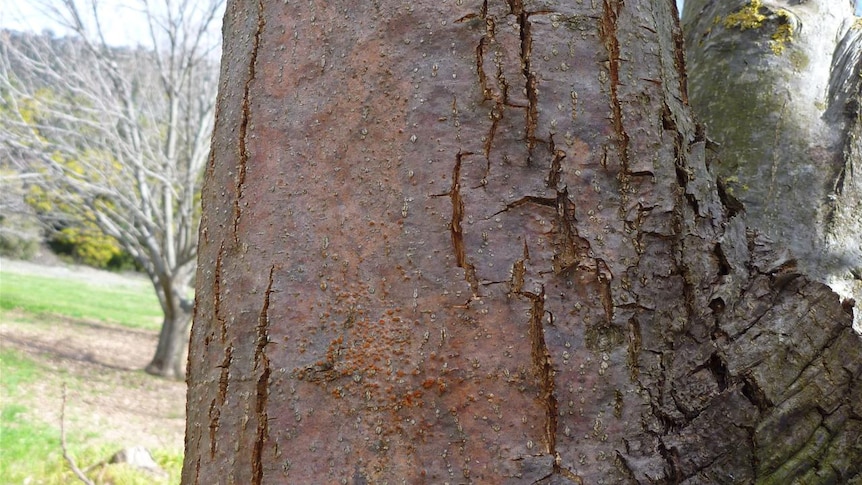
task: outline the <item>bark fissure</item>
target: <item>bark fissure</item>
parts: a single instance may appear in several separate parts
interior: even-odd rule
[[[220,419],[220,407],[216,405],[216,401],[214,398],[210,404],[208,415],[209,417],[210,443],[209,450],[211,459],[215,459],[216,446],[217,440],[216,438],[219,427]]]
[[[492,100],[496,98],[489,84],[487,76],[484,67],[484,62],[485,50],[489,42],[493,42],[495,25],[493,18],[484,18],[486,28],[486,32],[480,39],[476,49],[476,57],[477,61],[476,68],[479,84],[482,90],[484,100]]]
[[[210,421],[209,425],[210,429],[210,448],[211,456],[214,456],[217,444],[216,438],[220,423],[221,408],[225,405],[227,399],[228,393],[230,373],[230,368],[233,358],[233,345],[227,345],[222,363],[219,365],[220,369],[218,384],[217,404],[215,398],[211,403],[209,417]]]
[[[486,179],[490,169],[490,155],[493,144],[500,121],[503,119],[503,110],[504,108],[503,104],[498,102],[490,111],[489,116],[491,119],[491,125],[483,147],[484,155],[487,163],[486,170]]]
[[[526,271],[526,263],[531,258],[526,240],[523,245],[522,257],[514,262],[512,267],[511,294],[526,298],[530,302],[528,334],[531,343],[530,348],[532,366],[538,382],[539,394],[538,398],[545,411],[544,428],[545,452],[553,458],[553,474],[558,474],[581,484],[581,478],[563,465],[556,448],[559,408],[555,388],[555,372],[550,351],[546,340],[544,319],[546,314],[552,323],[554,318],[545,307],[545,290],[544,285],[540,286],[538,293],[523,290],[524,278]]]
[[[640,372],[640,356],[639,358],[642,348],[642,337],[640,323],[636,316],[629,319],[628,332],[629,343],[627,351],[627,365],[629,369],[631,378],[633,382],[637,382]]]
[[[530,13],[525,10],[522,0],[507,0],[511,14],[515,17],[519,27],[520,43],[520,55],[525,85],[525,91],[528,102],[525,115],[525,139],[527,150],[527,164],[532,164],[532,155],[536,141],[535,134],[538,124],[538,80],[532,70],[531,59],[532,47],[531,24],[529,20]]]
[[[555,274],[561,274],[575,267],[585,270],[595,272],[597,276],[603,283],[601,297],[607,313],[612,314],[609,285],[610,277],[610,271],[607,265],[603,260],[589,257],[590,242],[578,234],[575,205],[568,194],[568,189],[564,188],[556,191],[556,197],[524,196],[514,201],[507,203],[504,208],[488,216],[485,220],[489,220],[497,215],[522,206],[529,205],[553,208],[555,220],[553,265]]]
[[[236,195],[234,203],[234,212],[233,227],[234,241],[238,242],[238,227],[242,212],[241,206],[249,157],[247,143],[247,138],[251,115],[250,99],[251,95],[251,88],[256,76],[257,60],[262,34],[265,25],[263,0],[259,0],[257,6],[257,28],[253,36],[253,43],[249,57],[248,72],[243,91],[241,118],[239,124],[238,146],[239,152],[239,163],[235,189]]]
[[[613,119],[614,130],[617,135],[617,141],[621,166],[621,175],[628,174],[629,160],[628,162],[629,136],[623,124],[623,111],[618,92],[620,84],[620,47],[617,26],[619,12],[622,7],[622,0],[603,0],[603,12],[600,31],[603,38],[608,55],[608,81]]]
[[[221,289],[222,271],[224,248],[224,244],[222,243],[217,254],[213,282],[213,311],[214,317],[219,326],[221,343],[225,344],[227,340],[227,331],[226,320],[221,311],[221,303],[222,293]]]
[[[477,297],[479,293],[479,283],[474,265],[468,261],[464,240],[462,223],[464,216],[464,204],[461,195],[461,185],[460,185],[462,161],[465,156],[474,155],[470,152],[458,152],[452,172],[452,184],[448,193],[440,195],[449,195],[452,207],[452,216],[449,224],[456,261],[456,266],[465,270],[465,280],[470,287],[474,297]]]
[[[553,200],[553,205],[556,211],[556,221],[555,250],[552,259],[555,274],[561,274],[575,267],[587,270],[598,270],[598,260],[593,260],[595,266],[588,264],[591,259],[589,255],[590,245],[589,241],[580,235],[577,229],[577,221],[575,217],[576,209],[575,204],[568,195],[568,190],[565,186],[562,190],[557,190],[556,199]]]
[[[220,367],[217,396],[211,402],[208,414],[210,434],[210,457],[214,458],[217,445],[217,433],[220,425],[221,407],[226,403],[229,380],[229,376],[233,347],[227,343],[227,320],[222,314],[221,306],[222,292],[222,275],[224,246],[222,242],[216,258],[213,281],[213,313],[215,321],[219,325],[220,341],[224,346],[224,355]]]
[[[546,414],[544,436],[546,443],[546,452],[552,456],[556,456],[556,435],[558,410],[555,392],[554,371],[549,350],[545,339],[543,322],[546,312],[544,307],[545,295],[544,286],[538,294],[523,290],[519,294],[529,299],[531,303],[529,327],[528,333],[531,341],[531,357],[534,369],[539,381],[540,399],[544,406]]]
[[[525,279],[526,269],[525,261],[529,260],[529,253],[526,241],[524,241],[523,252],[523,256],[514,262],[511,270],[510,291],[511,294],[519,294],[522,292]]]
[[[533,196],[524,196],[514,201],[506,204],[506,207],[492,214],[483,220],[489,220],[500,214],[521,206],[528,204],[532,204],[555,208],[557,207],[557,200],[553,198]]]
[[[566,151],[559,149],[557,149],[553,137],[553,133],[549,133],[549,151],[552,157],[549,172],[546,183],[549,188],[557,189],[562,171],[562,162],[566,155]]]
[[[674,62],[676,70],[678,82],[678,87],[682,103],[687,106],[689,102],[688,97],[687,73],[685,61],[684,36],[682,29],[679,22],[675,22],[672,28],[672,35],[674,47]],[[679,13],[674,2],[672,6],[675,20],[679,18]]]
[[[256,437],[252,452],[252,483],[259,485],[263,482],[263,476],[262,455],[266,440],[269,436],[268,425],[268,415],[267,406],[269,394],[270,361],[264,350],[269,341],[268,331],[269,327],[269,309],[273,283],[274,264],[270,268],[267,287],[265,291],[263,304],[259,316],[256,330],[257,338],[254,355],[255,369],[260,371],[256,387],[256,399],[255,414],[257,421]]]
[[[490,47],[497,44],[496,32],[497,21],[495,17],[488,15],[488,5],[485,1],[480,14],[471,14],[459,20],[459,22],[481,18],[485,23],[485,32],[480,39],[476,49],[476,68],[479,84],[485,101],[493,101],[494,105],[489,112],[491,123],[488,133],[484,138],[483,149],[485,158],[487,163],[486,174],[490,171],[490,156],[498,129],[508,107],[527,109],[527,142],[533,137],[529,127],[535,128],[535,122],[530,123],[530,119],[535,120],[535,115],[531,119],[530,110],[534,105],[525,106],[512,103],[509,99],[509,82],[504,73],[504,63],[495,55],[494,59],[496,87],[492,86],[489,75],[485,70],[485,57]],[[526,22],[526,12],[522,19],[523,7],[520,2],[509,2],[510,14],[516,17],[519,27],[519,48],[522,54],[522,63],[521,70],[524,70],[523,54],[525,47],[523,22]],[[527,77],[527,83],[529,91],[529,77]]]

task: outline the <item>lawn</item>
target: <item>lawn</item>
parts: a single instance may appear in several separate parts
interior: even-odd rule
[[[56,314],[76,318],[89,319],[115,323],[132,328],[138,328],[158,330],[161,323],[162,314],[160,306],[151,286],[141,284],[137,281],[124,285],[109,285],[87,283],[83,281],[13,273],[0,270],[0,306],[3,310],[20,309],[35,315]]]
[[[55,278],[0,270],[0,485],[78,483],[62,458],[58,418],[63,385],[69,388],[66,424],[68,449],[80,467],[88,470],[88,475],[97,484],[113,483],[126,485],[178,483],[182,459],[181,441],[175,438],[182,430],[184,385],[165,381],[145,374],[138,368],[153,352],[162,312],[151,288],[144,280],[135,277],[119,284],[90,283],[74,278]],[[124,465],[102,463],[116,451],[129,445],[151,427],[155,429],[172,428],[174,438],[148,447],[159,464],[168,474],[167,478],[157,477]],[[125,364],[120,358],[130,358],[127,354],[139,354],[137,359]],[[156,404],[145,410],[140,403],[150,401]]]

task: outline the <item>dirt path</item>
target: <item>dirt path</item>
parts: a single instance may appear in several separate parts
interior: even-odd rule
[[[157,343],[157,333],[153,331],[135,330],[103,323],[68,319],[63,317],[37,317],[16,311],[4,312],[0,327],[0,348],[18,351],[37,363],[44,371],[45,379],[20,384],[15,402],[28,407],[29,416],[52,426],[58,425],[63,383],[69,387],[66,408],[68,432],[94,436],[88,442],[116,445],[118,449],[131,446],[142,446],[152,449],[158,448],[181,449],[183,445],[185,406],[185,383],[156,378],[141,371],[151,357]],[[54,268],[17,262],[2,261],[3,270],[16,273],[29,272],[58,276],[114,284],[142,284],[147,280],[77,267]]]

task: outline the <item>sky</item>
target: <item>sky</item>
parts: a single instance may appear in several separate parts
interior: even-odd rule
[[[100,4],[104,6],[105,15],[103,25],[107,40],[110,44],[121,45],[133,45],[140,44],[149,45],[146,28],[143,15],[133,7],[138,3],[133,0],[100,0]],[[40,32],[45,29],[49,29],[61,36],[65,29],[50,20],[38,6],[39,1],[29,0],[0,0],[0,28],[7,28],[15,30]],[[857,0],[857,15],[862,14],[862,0]],[[682,10],[684,0],[676,0],[678,8]]]
[[[144,16],[133,8],[136,2],[127,0],[99,0],[104,10],[103,30],[108,43],[115,45],[129,45],[133,46],[139,44],[150,45]],[[44,8],[39,6],[39,2],[31,0],[0,0],[0,28],[7,28],[12,30],[41,32],[46,29],[52,30],[55,34],[61,35],[67,31],[60,25],[50,19],[45,13]]]

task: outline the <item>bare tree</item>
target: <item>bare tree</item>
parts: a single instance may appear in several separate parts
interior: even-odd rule
[[[107,44],[97,0],[65,0],[43,6],[76,35],[60,38],[3,32],[0,42],[0,87],[2,91],[2,142],[32,162],[43,175],[37,182],[51,197],[54,205],[63,216],[91,222],[113,238],[148,272],[165,315],[155,356],[146,369],[149,373],[170,377],[180,377],[192,307],[188,289],[195,270],[201,172],[208,155],[217,80],[218,41],[213,31],[217,26],[222,0],[152,3],[147,0],[138,3],[148,23],[151,45],[127,49]]]

